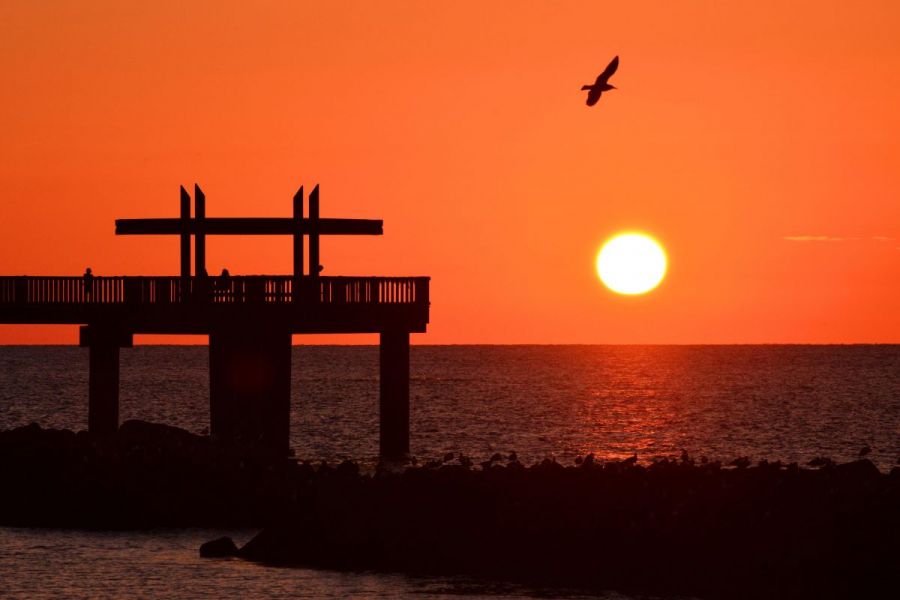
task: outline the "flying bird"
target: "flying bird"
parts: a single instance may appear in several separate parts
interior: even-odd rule
[[[615,56],[602,73],[597,78],[593,85],[584,85],[581,89],[589,92],[587,98],[586,104],[593,107],[598,101],[602,93],[616,88],[608,83],[608,79],[616,72],[619,64],[619,57]]]

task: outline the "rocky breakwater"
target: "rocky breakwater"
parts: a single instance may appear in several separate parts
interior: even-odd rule
[[[564,467],[549,460],[528,468],[515,461],[490,461],[475,469],[468,464],[432,464],[400,473],[361,477],[352,468],[318,470],[290,513],[235,552],[240,557],[273,564],[437,574],[461,574],[551,585],[718,598],[825,598],[894,597],[900,578],[900,468],[883,475],[867,460],[813,469],[763,462],[754,467],[740,460],[735,468],[723,468],[717,463],[695,464],[688,458],[642,466],[632,460],[602,464],[589,456],[576,467]]]
[[[261,527],[290,504],[292,489],[303,483],[303,475],[292,462],[264,453],[226,447],[213,443],[208,436],[195,435],[178,428],[138,421],[128,421],[112,436],[93,436],[86,432],[46,429],[33,425],[0,432],[0,525],[98,528],[102,529],[195,526],[220,527]]]

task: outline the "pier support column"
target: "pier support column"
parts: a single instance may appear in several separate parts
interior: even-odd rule
[[[119,347],[132,347],[132,335],[122,333],[114,329],[95,326],[83,326],[80,330],[80,346],[89,348],[89,382],[88,431],[94,434],[107,435],[117,432],[119,422]]]
[[[291,338],[290,331],[277,331],[244,327],[220,328],[210,333],[209,348],[210,390],[210,434],[221,442],[268,449],[286,455],[289,450],[290,416]]]
[[[409,453],[409,333],[405,331],[385,331],[380,334],[380,455],[382,459],[392,460],[405,458]]]

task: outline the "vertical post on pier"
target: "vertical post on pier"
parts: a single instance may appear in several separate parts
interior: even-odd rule
[[[199,187],[199,185],[195,184],[195,217],[196,229],[194,233],[195,237],[195,261],[194,274],[199,277],[205,272],[205,234],[204,230],[205,208],[205,195]]]
[[[391,460],[404,459],[409,453],[409,438],[410,434],[409,417],[409,331],[385,331],[380,333],[380,455],[382,459]]]
[[[300,290],[302,285],[304,252],[303,246],[304,236],[302,232],[298,230],[293,236],[293,270],[292,293],[292,300],[296,303],[300,298]],[[303,215],[303,199],[304,189],[302,185],[293,198],[293,217],[298,228],[302,225]]]
[[[309,275],[311,282],[311,287],[314,292],[313,297],[318,299],[318,279],[320,271],[320,252],[319,244],[320,240],[319,229],[319,186],[316,184],[309,197],[309,221],[310,225],[309,240]]]
[[[191,262],[190,235],[190,197],[187,191],[181,185],[180,190],[180,255],[181,277],[181,300],[184,301],[188,300],[190,289]]]

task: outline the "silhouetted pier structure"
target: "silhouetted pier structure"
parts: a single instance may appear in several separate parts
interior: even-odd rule
[[[116,220],[116,235],[177,235],[180,239],[180,276],[65,277],[0,277],[0,322],[22,324],[81,324],[80,345],[90,348],[88,430],[102,434],[116,431],[119,418],[119,348],[132,346],[133,334],[200,334],[209,335],[210,407],[210,434],[227,443],[262,445],[285,453],[289,450],[291,334],[328,333],[378,333],[380,337],[380,452],[383,458],[401,458],[409,452],[409,334],[426,330],[429,317],[429,277],[337,277],[320,275],[319,244],[321,235],[382,235],[382,220],[320,218],[318,185],[309,195],[309,217],[303,217],[303,187],[295,194],[293,218],[206,218],[204,193],[195,185],[195,216],[190,217],[190,194],[182,187],[180,218]],[[293,235],[294,274],[212,277],[206,275],[204,238],[208,235]],[[308,270],[304,272],[304,235],[309,237]],[[195,245],[193,275],[191,271],[191,236]]]

